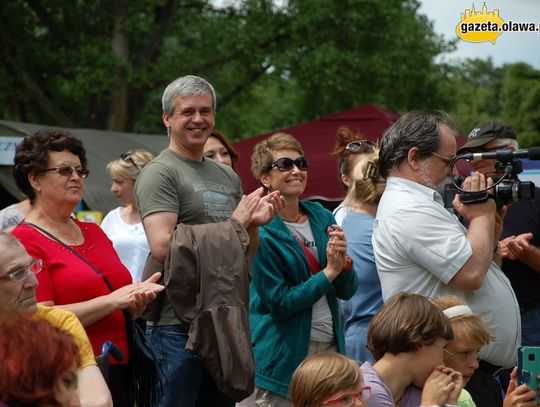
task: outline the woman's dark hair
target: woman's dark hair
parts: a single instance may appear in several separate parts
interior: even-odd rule
[[[79,157],[82,167],[86,169],[87,165],[86,154],[82,142],[69,132],[61,130],[46,129],[42,129],[33,134],[26,136],[23,140],[16,148],[13,171],[13,176],[20,191],[30,199],[31,203],[34,203],[35,193],[29,181],[28,177],[31,172],[38,172],[46,168],[48,164],[49,156],[50,151],[60,152],[66,150]]]
[[[238,152],[228,139],[220,132],[216,130],[214,130],[210,135],[209,137],[214,137],[220,141],[226,149],[228,152],[231,158],[232,165],[232,169],[236,172],[236,165],[240,157]]]
[[[50,325],[45,321],[26,314],[20,314],[10,317],[0,325],[0,359],[1,363],[0,376],[0,399],[7,403],[10,407],[35,406],[48,405],[55,406],[59,405],[55,397],[56,383],[57,379],[75,363],[79,366],[80,360],[78,350],[71,336]]]

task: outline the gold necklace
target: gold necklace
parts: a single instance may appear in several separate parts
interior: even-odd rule
[[[281,217],[283,221],[291,223],[298,223],[298,222],[304,214],[300,211],[299,215],[293,220],[291,220],[287,219],[282,216]]]

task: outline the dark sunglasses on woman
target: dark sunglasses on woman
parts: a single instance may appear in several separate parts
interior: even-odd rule
[[[75,168],[70,166],[58,166],[60,167],[56,167],[44,169],[39,171],[40,172],[49,172],[53,171],[57,172],[60,176],[68,177],[72,177],[73,171],[77,173],[78,177],[83,178],[87,178],[89,174],[89,170],[85,168],[81,168],[79,167]]]
[[[292,170],[295,165],[300,171],[308,171],[308,161],[304,157],[300,156],[294,160],[290,158],[286,157],[281,158],[272,163],[270,167],[271,171],[275,166],[279,171],[284,172]]]

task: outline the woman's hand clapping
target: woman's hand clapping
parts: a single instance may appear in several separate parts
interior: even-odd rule
[[[157,283],[161,277],[161,273],[156,273],[143,282],[136,282],[122,287],[114,291],[108,295],[109,300],[119,309],[126,309],[132,314],[134,318],[138,317],[144,310],[145,306],[156,298],[157,294],[166,288],[162,285]]]
[[[338,277],[347,261],[347,244],[342,227],[337,225],[333,225],[327,228],[327,231],[329,235],[329,240],[326,248],[327,260],[327,266],[323,271],[330,282],[331,282]]]

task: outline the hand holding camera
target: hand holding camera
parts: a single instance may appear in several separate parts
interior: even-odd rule
[[[473,219],[479,216],[495,217],[496,209],[495,199],[489,199],[489,191],[493,186],[493,180],[476,171],[475,173],[465,179],[461,186],[463,193],[456,194],[452,203],[455,210],[462,216],[470,222]]]

